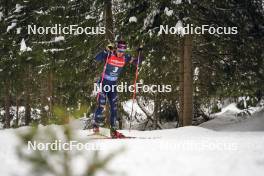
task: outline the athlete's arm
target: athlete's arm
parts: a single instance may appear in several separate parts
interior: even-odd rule
[[[99,53],[95,56],[96,61],[104,61],[107,57],[108,56],[110,51],[105,50]]]
[[[138,56],[135,57],[130,56],[132,55],[127,54],[124,56],[128,59],[125,60],[130,63],[131,64],[132,64],[136,65],[141,63],[143,59],[143,58],[142,54],[141,54],[140,55],[139,57],[139,54],[140,53],[143,53],[142,52],[143,48],[141,45],[136,51],[137,51],[138,55]],[[139,59],[138,61],[138,57],[140,58]]]
[[[129,62],[130,64],[134,64],[135,65],[140,64],[142,62],[142,58],[144,57],[140,56],[139,61],[139,63],[138,62],[138,56],[136,57],[132,57],[130,56]]]
[[[106,46],[105,50],[97,54],[95,58],[97,62],[98,61],[101,61],[106,60],[108,56],[112,53],[114,49],[114,45],[110,43]]]

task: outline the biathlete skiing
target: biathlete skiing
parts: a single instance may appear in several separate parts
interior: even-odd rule
[[[94,114],[93,125],[93,132],[99,134],[99,128],[102,124],[103,120],[103,111],[106,105],[107,99],[110,105],[110,134],[112,138],[124,138],[125,136],[121,133],[117,131],[116,123],[117,115],[117,101],[118,101],[116,85],[119,77],[124,67],[127,63],[136,65],[138,70],[138,65],[140,62],[141,56],[140,58],[140,53],[142,50],[142,46],[137,49],[138,53],[138,57],[133,57],[126,53],[127,46],[125,41],[120,41],[116,43],[116,47],[111,44],[107,45],[107,47],[102,52],[98,53],[95,57],[96,61],[104,61],[105,63],[104,68],[102,74],[97,83],[99,84],[99,91],[97,95],[97,99],[98,105],[96,110]],[[107,92],[105,88],[105,87],[107,87]]]

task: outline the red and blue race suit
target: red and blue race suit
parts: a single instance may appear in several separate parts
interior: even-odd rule
[[[104,79],[111,81],[117,81],[118,78],[122,70],[126,63],[130,61],[131,60],[131,56],[127,54],[124,55],[124,57],[117,57],[115,53],[111,52],[111,53],[106,52],[108,51],[103,51],[96,55],[96,60],[99,61],[106,61],[109,54],[108,62],[107,63],[105,72],[103,80]]]
[[[107,61],[106,69],[104,74],[104,78],[102,78],[97,82],[100,83],[102,79],[103,79],[102,84],[102,88],[100,92],[98,101],[99,103],[94,115],[94,125],[98,126],[102,121],[103,117],[102,113],[106,104],[106,98],[108,98],[108,102],[109,101],[111,114],[110,119],[110,124],[112,128],[115,128],[115,124],[117,117],[117,93],[116,86],[112,86],[117,84],[117,81],[120,74],[122,70],[126,63],[131,61],[132,57],[130,55],[126,54],[122,57],[117,57],[116,53],[105,51],[103,51],[96,55],[96,60],[99,61]],[[110,89],[106,92],[104,89],[105,85],[112,89]],[[109,57],[108,59],[106,58]]]

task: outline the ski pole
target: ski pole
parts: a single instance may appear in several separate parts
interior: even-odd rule
[[[136,70],[134,84],[134,89],[132,101],[131,115],[130,118],[130,124],[129,131],[131,128],[131,122],[133,114],[134,105],[136,94],[136,84],[138,77],[138,67],[140,58],[140,54],[141,54],[139,50],[137,61]]]
[[[104,78],[107,65],[108,61],[108,60],[110,56],[111,51],[109,52],[108,53],[107,58],[105,64],[104,63],[104,68],[102,73],[101,80],[99,86],[99,90],[97,96],[97,102],[98,102],[100,94],[100,92],[101,88],[103,89],[103,87],[100,86],[102,86],[102,85]]]

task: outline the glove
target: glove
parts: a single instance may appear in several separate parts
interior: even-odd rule
[[[136,51],[139,52],[143,50],[143,46],[141,45],[142,46],[138,47]]]
[[[109,51],[113,51],[114,47],[115,46],[111,43],[110,43],[106,46],[106,50]]]

